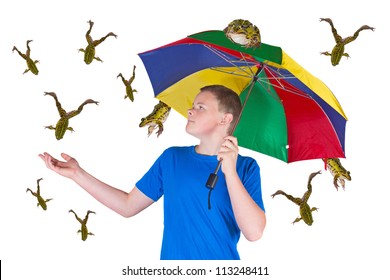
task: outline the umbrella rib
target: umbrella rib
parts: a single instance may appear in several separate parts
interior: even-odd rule
[[[242,54],[242,59],[240,60],[232,60],[227,57],[224,53],[214,48],[209,45],[203,45],[215,54],[233,66],[237,68],[238,71],[226,71],[221,69],[217,67],[210,67],[210,69],[221,72],[239,76],[253,78],[254,74],[252,70],[248,61],[240,51],[241,56]],[[239,66],[239,63],[242,63],[245,62],[246,66]],[[257,64],[252,62],[253,66]],[[248,69],[251,71],[246,71],[246,69]],[[238,73],[238,72],[242,72],[243,73]]]

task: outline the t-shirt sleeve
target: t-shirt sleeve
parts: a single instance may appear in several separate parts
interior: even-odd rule
[[[154,201],[156,201],[164,194],[163,187],[163,173],[164,159],[166,155],[166,151],[160,155],[160,156],[154,163],[150,168],[136,184],[136,187],[143,193]]]
[[[265,209],[262,197],[261,179],[260,172],[260,168],[256,161],[253,159],[254,160],[248,162],[246,173],[242,182],[245,187],[252,198],[265,213]]]

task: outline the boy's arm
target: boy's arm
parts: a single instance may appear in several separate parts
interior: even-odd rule
[[[61,154],[65,161],[59,161],[47,153],[38,155],[45,163],[48,168],[59,174],[72,180],[79,185],[86,191],[101,203],[124,217],[130,217],[138,213],[151,205],[154,201],[142,193],[138,188],[134,187],[132,191],[128,193],[113,187],[99,180],[81,168],[75,159],[66,154]]]

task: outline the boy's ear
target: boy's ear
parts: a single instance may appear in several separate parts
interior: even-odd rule
[[[231,123],[233,119],[233,115],[230,113],[225,113],[221,121],[221,124],[229,124]]]

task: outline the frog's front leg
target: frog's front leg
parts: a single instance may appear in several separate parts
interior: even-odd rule
[[[159,137],[162,133],[164,129],[163,124],[161,121],[157,121],[156,123],[158,127],[158,129],[156,133],[157,137]]]
[[[340,178],[340,175],[336,174],[335,176],[334,174],[334,178],[333,182],[336,189],[338,192],[338,188],[340,187],[338,184],[339,181],[342,185],[342,187],[345,191],[345,181]]]
[[[300,217],[296,218],[292,223],[293,224],[295,224],[295,223],[300,221],[303,219]]]
[[[329,18],[320,18],[320,22],[323,21],[325,21],[329,23],[331,27],[332,33],[334,37],[336,43],[340,43],[342,41],[342,37],[339,35],[338,34],[336,29],[333,24],[332,20]]]

